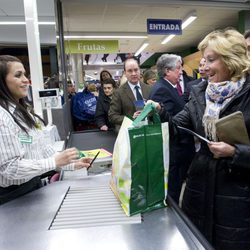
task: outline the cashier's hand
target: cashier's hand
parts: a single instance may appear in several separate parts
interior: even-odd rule
[[[213,153],[214,157],[214,158],[227,157],[233,157],[235,153],[235,147],[231,145],[224,142],[211,142],[207,144],[211,152]]]
[[[153,105],[157,110],[161,110],[161,107],[159,103],[152,100],[148,100],[146,103],[146,105],[149,104],[153,104]]]
[[[75,170],[83,168],[87,168],[89,167],[92,160],[92,158],[82,158],[74,162],[74,168]]]
[[[61,152],[60,152],[55,155],[55,159],[56,167],[61,167],[65,165],[69,164],[79,159],[79,151],[75,148],[70,148],[65,150]]]

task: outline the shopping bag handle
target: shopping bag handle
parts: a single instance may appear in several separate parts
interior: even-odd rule
[[[152,103],[146,104],[144,108],[138,117],[134,120],[132,125],[134,126],[138,126],[140,122],[141,122],[151,113],[152,113],[153,119],[153,123],[161,123],[161,121],[159,115],[156,111],[156,109]]]

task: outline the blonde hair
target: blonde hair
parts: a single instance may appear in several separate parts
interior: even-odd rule
[[[247,47],[246,42],[243,35],[237,31],[233,29],[227,29],[223,30],[217,30],[210,33],[199,43],[198,48],[204,55],[204,50],[208,47],[216,53],[221,56],[222,61],[223,61],[229,70],[231,75],[231,80],[236,81],[240,79],[245,75],[250,73],[250,61],[247,56]]]

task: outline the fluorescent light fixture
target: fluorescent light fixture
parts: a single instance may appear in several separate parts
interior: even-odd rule
[[[184,20],[182,23],[182,30],[183,30],[194,21],[197,17],[196,12],[194,11],[192,11]],[[175,37],[175,35],[170,35],[166,37],[161,43],[161,44],[165,44]]]
[[[130,35],[132,36],[126,35],[66,35],[65,34],[64,39],[80,39],[84,38],[91,39],[120,39],[118,38],[123,39],[121,38],[127,39],[125,38],[134,39],[144,39],[148,37],[146,36],[142,36]],[[56,37],[59,38],[59,36]]]
[[[144,42],[139,49],[135,52],[135,56],[137,56],[150,44],[148,42]]]
[[[0,25],[24,25],[27,23],[24,21],[0,21]],[[46,22],[42,21],[44,22],[38,22],[39,25],[55,25],[55,22]]]
[[[161,44],[165,44],[175,37],[175,35],[170,35],[166,37],[161,43]]]
[[[195,12],[192,12],[192,14],[189,14],[187,18],[183,20],[185,21],[182,22],[182,30],[183,30],[197,18],[197,16]]]
[[[54,22],[48,22],[50,21],[46,22],[44,21],[42,22],[42,21],[37,23],[40,25],[56,25],[56,23]]]
[[[93,80],[96,80],[96,77],[92,77],[91,75],[85,74],[85,76]]]
[[[1,20],[0,25],[25,25],[25,24],[24,20],[22,23],[22,21],[18,21],[8,22],[4,21],[2,22]]]

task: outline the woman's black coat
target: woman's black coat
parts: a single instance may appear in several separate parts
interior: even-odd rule
[[[196,154],[189,169],[187,181],[182,204],[182,208],[187,215],[214,246],[219,249],[250,249],[250,145],[236,145],[236,152],[233,158],[223,158],[215,159],[205,143],[202,142],[200,151]],[[202,82],[194,87],[190,94],[190,99],[182,111],[170,120],[170,126],[172,130],[176,130],[176,124],[190,129],[205,137],[202,119],[205,109],[205,91],[207,86],[207,82]],[[244,84],[243,89],[220,111],[220,118],[228,115],[236,111],[242,111],[248,132],[250,136],[250,77],[247,77],[246,83]],[[168,120],[168,114],[163,110],[161,115],[164,120]]]

